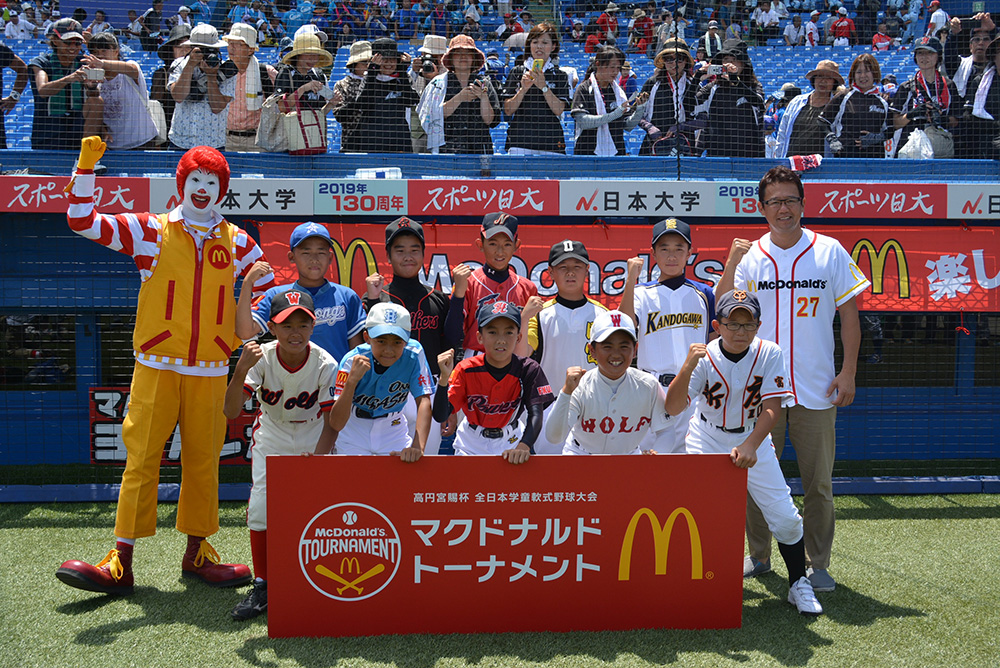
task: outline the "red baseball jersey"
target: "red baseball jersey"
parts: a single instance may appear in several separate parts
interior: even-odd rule
[[[517,275],[510,268],[508,278],[502,284],[486,276],[483,269],[479,268],[471,274],[465,298],[464,331],[463,349],[481,352],[485,350],[478,341],[476,334],[478,330],[477,313],[481,306],[499,301],[507,301],[523,309],[528,299],[537,294],[537,288],[533,282]]]
[[[463,410],[470,424],[485,428],[501,428],[517,420],[528,405],[539,404],[544,408],[554,401],[553,392],[539,364],[532,359],[513,356],[512,361],[504,376],[497,381],[482,355],[463,360],[457,365],[449,381],[448,398],[455,411]]]

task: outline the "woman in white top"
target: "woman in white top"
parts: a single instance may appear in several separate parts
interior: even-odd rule
[[[105,31],[93,37],[88,45],[89,53],[82,58],[86,67],[104,70],[104,80],[97,89],[98,94],[88,97],[84,105],[85,131],[83,136],[100,135],[106,142],[109,149],[129,149],[143,147],[157,137],[157,130],[147,107],[148,95],[145,82],[139,66],[135,61],[119,61],[119,46],[116,36]]]

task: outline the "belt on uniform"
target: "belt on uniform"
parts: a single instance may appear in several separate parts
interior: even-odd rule
[[[726,428],[710,423],[704,415],[699,413],[699,416],[702,421],[726,433],[740,434],[752,430],[752,428],[750,427]]]
[[[357,417],[364,419],[372,420],[377,418],[372,413],[366,410],[356,407],[355,406],[354,412]]]
[[[672,381],[676,376],[676,374],[666,373],[664,374],[660,374],[657,378],[658,382],[664,387],[668,387]]]
[[[504,436],[504,428],[486,428],[475,426],[474,427],[477,433],[484,438],[489,439],[498,439]]]
[[[228,130],[227,133],[234,136],[245,137],[256,136],[258,130],[252,129],[246,130]]]

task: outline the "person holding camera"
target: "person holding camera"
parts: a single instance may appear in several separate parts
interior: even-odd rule
[[[331,54],[322,47],[319,37],[314,33],[307,32],[298,35],[294,40],[293,49],[281,59],[283,64],[278,71],[274,82],[275,94],[284,96],[281,105],[282,112],[289,113],[295,111],[296,107],[320,110],[324,117],[339,101],[327,84],[327,79],[322,69],[330,66],[333,61]]]
[[[147,106],[148,95],[145,80],[137,62],[120,60],[118,40],[111,32],[102,32],[92,37],[88,45],[89,53],[83,57],[84,64],[97,83],[96,94],[88,93],[83,110],[85,121],[84,136],[99,136],[105,139],[108,149],[131,149],[144,147],[157,137],[157,130]]]
[[[701,134],[699,147],[705,150],[708,157],[765,157],[764,128],[763,118],[765,106],[763,88],[757,79],[744,42],[734,42],[726,41],[723,50],[708,68],[702,85],[696,94],[697,104],[707,110],[707,127]]]
[[[409,79],[413,89],[421,98],[427,85],[436,77],[445,71],[441,63],[441,58],[447,50],[448,42],[446,37],[434,34],[426,34],[424,38],[417,57],[411,60],[408,73]],[[418,113],[414,110],[410,117],[411,140],[414,153],[427,153],[427,135],[420,121]]]
[[[653,60],[657,71],[643,85],[641,91],[649,96],[639,125],[647,132],[639,149],[639,156],[668,155],[674,147],[683,155],[689,154],[693,139],[693,130],[685,131],[683,125],[694,120],[695,94],[698,85],[693,84],[688,74],[694,63],[687,44],[678,40],[668,40]]]
[[[934,149],[934,158],[945,158],[954,157],[954,143],[950,131],[958,126],[958,118],[962,111],[962,102],[954,83],[943,76],[938,70],[944,49],[937,37],[922,37],[914,43],[913,54],[918,70],[913,78],[899,85],[890,103],[895,131],[893,142],[894,153],[904,146],[915,128],[920,128],[926,133]]]
[[[87,71],[81,57],[84,40],[81,24],[70,18],[61,19],[52,26],[49,41],[52,51],[38,56],[29,63],[31,89],[34,100],[34,112],[31,143],[33,149],[62,149],[71,150],[77,147],[83,135],[84,118],[83,111],[85,89],[96,87],[96,82],[88,84]]]
[[[489,77],[479,73],[485,63],[485,56],[471,37],[461,34],[452,39],[441,61],[446,71],[432,80],[425,90],[416,111],[427,134],[427,147],[433,153],[468,154],[493,154],[493,144],[489,129],[499,123],[501,116],[499,98]]]
[[[358,141],[357,130],[360,118],[360,110],[356,107],[347,110],[347,102],[356,99],[364,80],[372,55],[370,41],[362,40],[353,43],[350,47],[350,54],[346,65],[347,75],[335,83],[333,89],[338,101],[333,107],[332,111],[337,121],[341,126],[341,138],[340,153],[356,153],[360,152]]]
[[[644,106],[649,97],[648,93],[641,93],[633,105],[617,81],[624,61],[624,54],[619,48],[606,46],[600,49],[587,72],[584,80],[576,90],[571,111],[576,126],[574,155],[594,155],[601,156],[628,155],[623,132],[632,130],[638,123],[644,111]]]
[[[372,57],[357,97],[344,106],[349,111],[357,109],[360,117],[357,133],[359,151],[367,153],[413,153],[413,147],[407,113],[410,108],[416,106],[420,99],[406,74],[409,56],[399,52],[395,41],[390,38],[381,38],[371,42]]]
[[[226,151],[259,152],[263,150],[254,144],[261,116],[263,103],[273,92],[277,72],[273,67],[259,61],[256,57],[258,32],[252,26],[236,22],[222,39],[228,44],[229,64],[235,66],[235,94],[227,112],[227,134]]]
[[[536,25],[527,35],[525,49],[528,56],[511,70],[507,78],[502,95],[505,114],[509,123],[506,142],[507,153],[514,155],[545,154],[565,154],[565,139],[561,122],[561,113],[570,107],[569,75],[559,68],[556,61],[559,51],[558,29],[550,23],[543,22]]]
[[[193,29],[184,45],[191,47],[190,53],[172,65],[167,86],[176,104],[168,137],[173,148],[188,149],[195,146],[204,145],[221,150],[225,150],[227,135],[227,108],[235,93],[236,87],[236,77],[223,74],[220,49],[228,45],[219,39],[217,30],[209,24],[200,24]]]
[[[834,96],[819,117],[819,122],[829,130],[824,138],[834,157],[881,159],[886,157],[884,142],[888,133],[889,103],[881,97],[877,85],[881,79],[880,65],[871,53],[863,53],[855,58],[848,75],[849,89]]]

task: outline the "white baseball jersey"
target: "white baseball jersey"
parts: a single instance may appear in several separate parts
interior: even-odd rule
[[[771,243],[769,233],[755,242],[736,268],[734,287],[756,293],[762,311],[759,337],[776,343],[782,348],[794,403],[817,411],[833,406],[825,393],[836,375],[834,364],[834,340],[832,324],[837,307],[850,300],[868,287],[870,282],[838,241],[832,238],[804,229],[801,239],[791,248],[784,250]]]
[[[637,320],[638,343],[637,350],[637,366],[658,376],[662,374],[676,374],[684,363],[691,343],[707,343],[714,315],[714,294],[711,287],[706,284],[687,279],[674,290],[662,283],[650,283],[637,286],[634,295],[634,310]]]
[[[545,426],[546,436],[553,442],[564,442],[568,433],[573,443],[590,454],[627,454],[636,450],[648,430],[658,431],[664,429],[667,423],[664,408],[665,393],[656,378],[650,374],[630,367],[624,376],[616,380],[607,379],[598,369],[593,369],[584,374],[571,396],[561,392]]]
[[[250,530],[261,531],[266,529],[266,456],[279,454],[295,454],[314,451],[323,430],[324,414],[332,408],[334,383],[337,366],[335,359],[319,346],[310,345],[307,358],[296,368],[289,368],[278,358],[278,341],[272,341],[261,345],[263,356],[248,373],[243,388],[245,395],[256,394],[261,407],[253,427],[250,451],[253,482],[248,507],[247,520]]]
[[[337,368],[336,360],[328,353],[318,346],[310,344],[307,358],[298,368],[289,368],[278,358],[278,341],[272,341],[261,345],[263,356],[248,373],[244,385],[244,393],[257,395],[259,401],[262,418],[278,423],[303,422],[317,418],[320,412],[331,409],[334,399],[334,385]]]
[[[686,438],[686,451],[690,454],[728,454],[746,441],[755,426],[764,400],[777,397],[784,399],[791,397],[784,376],[784,362],[781,350],[775,343],[754,338],[745,356],[735,363],[722,355],[720,338],[708,343],[706,356],[699,361],[689,382],[688,399],[695,405]],[[748,492],[761,509],[768,526],[779,542],[788,545],[797,543],[803,536],[802,520],[793,502],[768,433],[757,449],[757,462],[748,471]]]
[[[556,297],[545,302],[542,310],[529,321],[527,337],[533,352],[531,357],[539,362],[548,380],[560,386],[568,368],[578,366],[587,370],[595,368],[596,362],[587,352],[586,348],[593,322],[598,312],[608,310],[603,304],[588,298],[582,306],[572,308],[560,302]],[[560,454],[564,443],[550,443],[544,432],[537,437],[534,447],[536,454]],[[546,409],[545,419],[548,420],[554,404]]]

